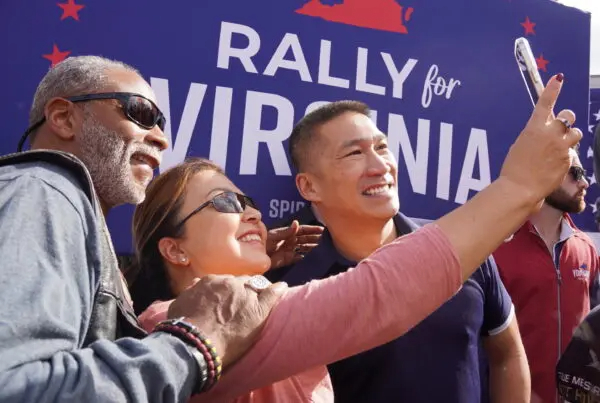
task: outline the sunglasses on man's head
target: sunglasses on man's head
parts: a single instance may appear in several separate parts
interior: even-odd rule
[[[166,124],[166,119],[156,104],[147,98],[139,94],[124,92],[112,92],[106,93],[88,94],[64,98],[74,103],[96,100],[114,99],[119,101],[126,117],[131,121],[143,128],[149,130],[157,125],[163,132]],[[18,151],[21,151],[24,144],[29,134],[42,125],[46,121],[45,117],[27,129],[21,138],[18,145]]]
[[[573,179],[574,181],[578,182],[585,178],[586,178],[586,173],[585,169],[579,166],[571,166],[569,170],[569,174]]]
[[[225,192],[218,194],[208,201],[202,204],[185,217],[176,227],[180,227],[190,218],[206,207],[211,205],[217,211],[223,213],[235,213],[239,214],[244,212],[246,207],[249,206],[257,210],[259,210],[253,199],[248,196],[229,191],[225,191]]]

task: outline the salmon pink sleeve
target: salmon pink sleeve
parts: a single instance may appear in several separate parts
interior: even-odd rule
[[[167,319],[168,308],[172,301],[158,301],[149,306],[138,318],[142,328],[148,332],[151,332],[158,323]]]
[[[432,223],[381,248],[347,272],[321,280],[315,280],[302,286],[290,288],[272,311],[258,341],[242,359],[227,371],[214,389],[195,398],[193,402],[227,401],[255,389],[263,387],[315,367],[328,364],[388,342],[404,334],[454,295],[461,288],[462,276],[459,262],[451,243],[436,224]]]

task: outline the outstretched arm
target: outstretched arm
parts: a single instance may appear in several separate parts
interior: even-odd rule
[[[219,387],[205,399],[234,397],[318,365],[324,365],[382,344],[400,336],[446,301],[486,258],[538,208],[542,199],[560,184],[570,165],[569,149],[579,141],[582,133],[576,129],[567,131],[562,123],[554,119],[553,109],[563,81],[554,77],[549,83],[527,125],[509,152],[499,178],[464,205],[415,233],[403,237],[381,248],[354,268],[340,275],[291,289],[274,309],[258,343],[226,376]]]

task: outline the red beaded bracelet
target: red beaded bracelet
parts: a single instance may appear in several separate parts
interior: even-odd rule
[[[207,366],[208,378],[204,386],[200,392],[205,392],[212,388],[219,380],[222,372],[222,362],[215,348],[209,339],[205,337],[197,330],[195,326],[187,322],[181,318],[164,321],[157,324],[153,331],[160,331],[168,333],[179,338],[183,341],[199,350],[202,354],[206,362]]]

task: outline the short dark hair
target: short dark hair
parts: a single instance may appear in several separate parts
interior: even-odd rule
[[[307,166],[308,152],[311,145],[314,144],[314,135],[316,130],[322,125],[347,112],[355,112],[369,117],[371,111],[368,105],[359,101],[345,100],[332,102],[322,106],[314,110],[302,118],[295,126],[289,139],[288,151],[291,157],[292,163],[297,172],[301,172]]]

